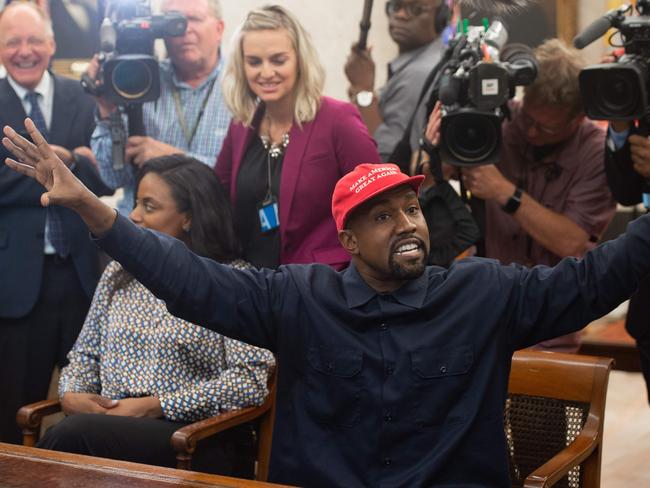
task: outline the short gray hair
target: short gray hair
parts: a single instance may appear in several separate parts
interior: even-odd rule
[[[206,0],[207,6],[212,15],[219,20],[222,20],[222,8],[220,0]],[[159,7],[162,9],[167,0],[162,0],[162,1]],[[194,1],[192,0],[185,0],[188,1]]]
[[[221,5],[220,0],[207,0],[208,7],[209,9],[216,18],[220,20],[222,19],[222,9]]]

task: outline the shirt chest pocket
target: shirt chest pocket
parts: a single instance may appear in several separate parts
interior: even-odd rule
[[[306,404],[309,412],[318,421],[336,426],[350,427],[358,423],[361,415],[361,403],[364,386],[362,371],[363,367],[363,353],[359,350],[348,348],[334,348],[312,347],[308,349],[307,360],[307,368],[305,375]]]
[[[466,401],[464,401],[471,378],[471,371],[474,357],[472,345],[460,345],[446,348],[423,347],[411,352],[411,365],[414,388],[412,399],[414,419],[417,424],[424,425],[437,425],[444,422],[462,420],[466,414]]]

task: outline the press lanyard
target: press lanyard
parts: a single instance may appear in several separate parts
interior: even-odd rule
[[[269,137],[261,137],[264,148],[266,152],[267,174],[267,188],[266,195],[263,201],[258,204],[258,214],[260,221],[260,225],[262,232],[268,232],[278,228],[280,224],[279,220],[278,203],[277,199],[273,193],[272,186],[272,174],[271,161],[278,163],[289,142],[289,137],[287,132],[282,137],[282,142],[278,145],[271,143]]]
[[[187,144],[187,148],[190,149],[192,143],[203,115],[217,78],[216,75],[211,82],[208,90],[203,100],[200,111],[190,134],[186,123],[178,89],[175,85],[172,88],[172,93],[179,122]]]

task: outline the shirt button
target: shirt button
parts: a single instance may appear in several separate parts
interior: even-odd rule
[[[389,422],[391,422],[393,419],[392,414],[389,412],[387,412],[384,416],[384,421]]]
[[[385,457],[383,461],[386,466],[387,464],[387,466],[391,464],[392,463],[392,459],[388,457]]]
[[[382,331],[387,330],[388,327],[387,324],[382,322],[379,327]]]
[[[394,369],[393,366],[386,366],[385,372],[388,376],[393,374],[394,373]]]
[[[443,365],[444,366],[441,366],[439,371],[441,372],[439,373],[445,374],[447,371],[447,367]]]

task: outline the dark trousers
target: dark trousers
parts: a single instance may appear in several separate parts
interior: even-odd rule
[[[46,398],[54,365],[61,367],[66,364],[66,355],[73,345],[83,324],[90,302],[83,290],[71,260],[62,260],[57,257],[46,257],[44,267],[40,294],[36,304],[27,316],[17,319],[0,318],[0,415],[0,442],[22,443],[22,436],[16,424],[16,412],[22,406]]]
[[[67,417],[49,429],[37,446],[47,449],[168,467],[176,467],[175,454],[170,442],[173,432],[186,424],[160,419],[127,417],[98,414],[76,414]],[[255,445],[252,427],[246,424],[221,433],[213,437],[200,442],[192,460],[192,470],[252,479],[255,459]]]

